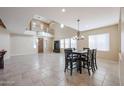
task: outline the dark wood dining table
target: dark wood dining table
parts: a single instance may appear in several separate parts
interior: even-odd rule
[[[78,60],[79,64],[79,70],[81,74],[82,72],[82,61],[81,63],[82,56],[86,55],[88,51],[86,50],[74,50],[73,49],[72,54],[74,54],[78,55],[79,62]]]
[[[79,54],[83,55],[87,53],[87,50],[74,50],[71,52],[75,54]]]

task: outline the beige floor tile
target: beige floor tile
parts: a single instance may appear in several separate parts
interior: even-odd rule
[[[93,73],[90,77],[86,69],[82,69],[82,74],[79,73],[75,70],[73,70],[73,73],[71,77],[70,75],[70,71],[64,72],[64,54],[52,53],[51,54],[47,54],[31,55],[27,55],[11,57],[11,59],[7,60],[5,60],[5,66],[4,70],[0,70],[0,85],[3,86],[8,86],[6,85],[13,86],[35,86],[98,86],[105,85],[103,86],[115,85],[119,85],[118,64],[119,63],[115,62],[109,60],[97,59],[98,67],[98,68],[95,73]]]

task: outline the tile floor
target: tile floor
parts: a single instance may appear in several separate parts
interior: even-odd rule
[[[80,74],[75,71],[74,71],[72,76],[71,77],[69,71],[65,73],[64,72],[64,55],[62,54],[50,53],[52,54],[46,54],[32,55],[28,55],[11,57],[11,59],[7,60],[5,60],[5,66],[4,70],[0,70],[0,85],[3,86],[43,86],[119,86],[118,68],[118,64],[117,62],[109,61],[110,60],[97,59],[98,67],[97,71],[91,76],[89,76],[87,70],[83,69],[82,72],[82,74]]]

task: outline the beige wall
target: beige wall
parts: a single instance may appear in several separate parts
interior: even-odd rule
[[[95,34],[108,33],[110,34],[110,51],[106,52],[100,51],[98,51],[98,57],[106,59],[108,59],[116,61],[118,60],[118,56],[120,47],[119,43],[120,45],[119,40],[120,40],[119,38],[120,32],[118,30],[118,25],[111,25],[113,26],[109,26],[96,29],[83,32],[80,33],[85,36],[85,39],[81,41],[78,41],[77,43],[77,47],[78,49],[82,49],[84,47],[88,47],[88,36],[91,35]],[[73,29],[68,27],[64,27],[64,29],[61,29],[58,23],[57,26],[56,24],[54,31],[55,29],[55,40],[59,40],[65,38],[70,38],[76,35],[76,31]],[[63,49],[60,50],[63,51]]]
[[[121,11],[121,52],[124,56],[124,8],[122,8]]]
[[[120,62],[119,61],[120,67],[120,81],[121,85],[124,85],[124,8],[121,8],[121,15],[120,19],[121,25],[120,23],[121,36],[121,49]]]
[[[100,58],[108,59],[116,61],[118,60],[119,48],[120,47],[119,43],[119,39],[120,37],[119,36],[120,32],[118,30],[118,25],[111,25],[113,26],[109,26],[96,29],[83,32],[80,33],[85,36],[85,39],[80,41],[78,41],[78,49],[82,49],[84,47],[88,47],[89,46],[88,41],[88,37],[89,35],[100,34],[105,33],[109,33],[110,39],[109,43],[110,41],[110,50],[106,52],[104,51],[99,51],[97,52],[97,56]]]
[[[57,40],[63,39],[66,38],[70,38],[76,35],[76,31],[73,29],[65,26],[64,28],[60,28],[60,25],[58,24],[57,23],[54,27],[54,32],[55,30],[54,35],[54,39]]]
[[[65,26],[63,27],[65,28],[60,28],[60,24],[55,24],[54,27],[54,32],[55,30],[54,35],[54,40],[58,40],[67,38],[71,38],[76,35],[76,31],[73,29],[69,27]],[[64,49],[59,50],[63,53],[64,53]]]

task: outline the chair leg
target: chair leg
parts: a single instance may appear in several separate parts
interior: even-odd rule
[[[83,61],[83,68],[85,68],[85,63]]]
[[[97,65],[96,60],[95,58],[95,66],[97,70]]]
[[[65,66],[64,72],[66,72],[66,68]]]
[[[96,71],[95,66],[95,64],[93,64],[93,70]]]
[[[77,68],[77,73],[79,70],[79,64],[78,63],[76,64]]]
[[[93,74],[95,70],[94,71],[94,67],[92,63],[91,67]]]
[[[66,63],[65,66],[64,72],[66,72]]]
[[[72,77],[73,66],[72,62],[70,62],[70,74]]]
[[[93,63],[92,66],[94,67],[92,67],[95,72],[97,68],[96,60],[94,59],[93,59]]]
[[[82,74],[82,62],[80,60],[79,64],[80,74]]]
[[[88,68],[88,73],[90,77],[90,70]]]
[[[95,66],[94,61],[93,59],[92,68],[92,72],[96,71],[95,70]]]
[[[90,68],[89,67],[90,65],[87,61],[87,66],[89,76],[90,74]]]
[[[65,66],[64,72],[66,72],[66,70],[68,67],[68,61],[67,63],[66,61]]]

